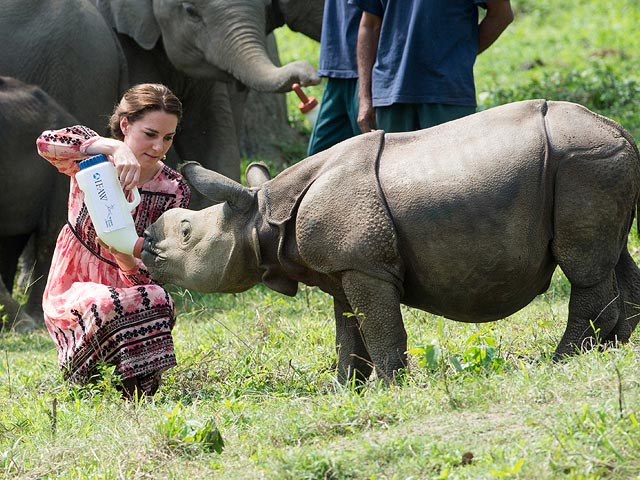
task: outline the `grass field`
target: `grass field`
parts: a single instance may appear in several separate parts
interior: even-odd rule
[[[45,330],[26,335],[0,333],[0,474],[3,478],[118,479],[168,478],[275,479],[623,479],[640,478],[640,344],[636,333],[627,346],[589,353],[556,364],[549,359],[564,329],[570,288],[562,273],[557,271],[549,290],[511,318],[489,324],[461,324],[409,308],[403,310],[409,341],[410,371],[401,385],[386,387],[373,383],[359,393],[336,383],[332,300],[315,288],[302,287],[295,298],[285,297],[260,286],[238,295],[203,295],[172,287],[179,314],[174,336],[179,366],[168,372],[157,396],[134,403],[123,402],[114,386],[119,381],[107,367],[91,387],[68,386],[57,370],[55,347]],[[640,110],[637,106],[640,4],[630,0],[570,2],[566,0],[513,1],[517,19],[495,46],[478,59],[476,71],[480,109],[523,98],[573,99],[623,123],[637,138],[640,134]],[[317,61],[317,44],[282,28],[277,34],[283,61],[302,58]],[[634,230],[629,244],[636,262],[640,262],[640,242]],[[292,119],[296,119],[296,99],[288,97]],[[309,90],[320,99],[322,86]]]

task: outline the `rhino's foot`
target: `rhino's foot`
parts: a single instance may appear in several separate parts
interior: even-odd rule
[[[597,342],[595,337],[587,337],[583,340],[581,345],[577,345],[573,343],[567,344],[559,345],[555,351],[552,358],[553,362],[560,362],[568,359],[575,356],[593,349]]]

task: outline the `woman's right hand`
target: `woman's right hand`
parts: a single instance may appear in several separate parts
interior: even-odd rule
[[[114,151],[112,155],[119,179],[123,189],[127,191],[131,190],[137,186],[140,178],[141,167],[130,147],[123,142],[120,142],[120,144]]]
[[[86,155],[109,154],[112,158],[122,187],[127,191],[131,190],[137,186],[140,178],[141,167],[136,157],[130,147],[122,141],[115,139],[100,137],[87,147],[85,151]]]

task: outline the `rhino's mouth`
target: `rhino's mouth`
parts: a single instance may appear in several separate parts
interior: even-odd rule
[[[152,237],[145,232],[144,242],[141,253],[141,258],[143,262],[147,267],[151,273],[152,270],[158,270],[160,265],[166,260],[161,251],[157,247],[154,243]]]

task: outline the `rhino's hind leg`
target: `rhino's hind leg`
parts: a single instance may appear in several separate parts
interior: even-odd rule
[[[574,354],[584,350],[588,350],[608,337],[617,325],[621,311],[620,307],[621,301],[614,273],[612,272],[606,279],[590,287],[583,287],[572,284],[569,306],[569,317],[565,331],[554,354],[554,359],[558,360],[566,356]]]
[[[628,287],[635,279],[625,254],[628,235],[638,195],[639,182],[637,150],[618,127],[605,123],[597,127],[580,130],[583,135],[564,135],[562,123],[550,121],[551,141],[556,152],[565,152],[559,162],[554,189],[554,231],[552,243],[553,256],[571,284],[571,294],[566,331],[556,351],[556,357],[574,353],[589,346],[590,341],[606,342],[618,334],[627,336],[627,328],[619,320],[624,317],[624,301],[630,292]],[[619,287],[618,273],[622,275],[622,288]]]
[[[340,382],[344,384],[353,379],[360,384],[366,382],[373,370],[373,363],[365,345],[358,320],[348,303],[334,298],[334,310],[336,322],[336,347],[338,358],[338,378]]]
[[[616,277],[621,296],[621,314],[616,325],[604,340],[611,343],[624,342],[628,341],[635,328],[640,318],[640,270],[626,248],[624,248],[615,269]]]
[[[400,306],[400,294],[397,288],[392,284],[357,271],[347,271],[342,274],[342,285],[346,296],[358,322],[364,343],[379,377],[388,382],[393,380],[397,371],[406,366],[407,337],[402,318]],[[339,364],[339,370],[344,371],[344,367]]]

